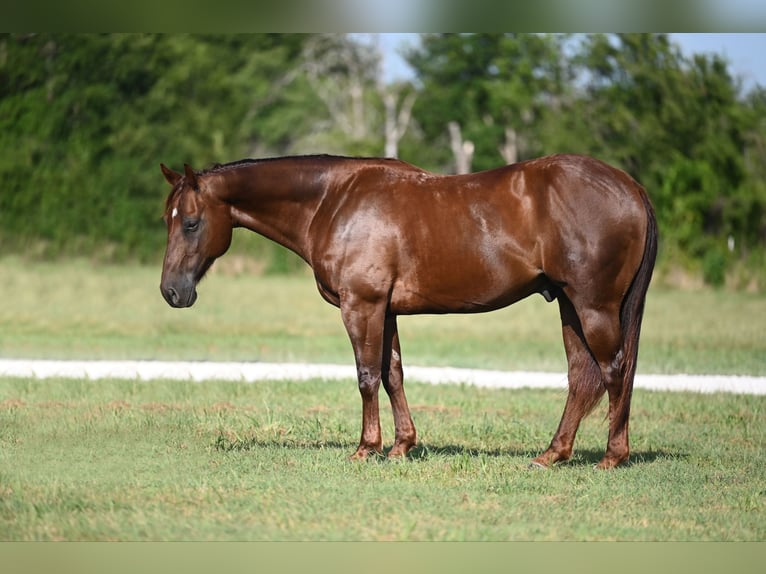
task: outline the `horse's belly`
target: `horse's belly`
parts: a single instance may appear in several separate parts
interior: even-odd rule
[[[465,269],[457,265],[452,268],[446,268],[409,274],[398,278],[394,283],[391,297],[390,308],[394,314],[442,313],[473,313],[490,311],[504,307],[524,298],[537,291],[539,280],[538,274],[521,266],[507,266],[502,268],[484,269],[471,268]]]

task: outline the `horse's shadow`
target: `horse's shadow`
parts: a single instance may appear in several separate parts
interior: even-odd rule
[[[532,450],[475,448],[470,446],[453,444],[439,445],[421,443],[412,448],[406,457],[406,461],[423,462],[437,458],[471,457],[497,457],[520,458],[531,461],[538,453]],[[258,439],[254,438],[231,440],[219,435],[213,447],[218,451],[227,452],[235,452],[274,448],[302,450],[337,450],[353,452],[354,444],[337,441],[325,441],[278,439]],[[650,449],[633,451],[628,462],[621,467],[650,464],[659,460],[688,458],[688,454],[661,450]],[[556,465],[556,467],[580,467],[596,465],[604,455],[603,451],[595,449],[581,449],[575,451],[570,460]],[[388,446],[382,454],[371,458],[375,460],[388,461],[387,456],[392,448]]]
[[[508,449],[489,449],[475,448],[463,445],[438,445],[418,444],[407,455],[409,459],[422,461],[437,457],[478,457],[483,456],[496,457],[522,458],[532,461],[539,453],[532,450]],[[638,450],[631,452],[630,459],[621,467],[649,464],[659,460],[686,458],[688,454],[652,449],[650,450]],[[567,467],[594,466],[603,459],[604,451],[595,449],[576,449],[569,461],[556,464],[556,467],[563,466]]]

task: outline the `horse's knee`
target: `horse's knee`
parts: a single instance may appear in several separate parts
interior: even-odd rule
[[[360,393],[364,397],[369,397],[377,394],[381,380],[380,374],[372,372],[371,370],[364,368],[360,368],[358,371],[358,385]]]

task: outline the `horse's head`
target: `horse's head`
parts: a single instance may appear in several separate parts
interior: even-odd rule
[[[161,164],[161,168],[166,180],[173,188],[167,199],[164,217],[167,227],[167,245],[163,265],[160,289],[164,298],[171,306],[179,308],[192,306],[197,297],[196,286],[215,260],[226,252],[232,239],[232,224],[230,208],[213,193],[212,187],[216,179],[214,175],[200,176],[189,166],[185,164],[185,174],[180,174]]]

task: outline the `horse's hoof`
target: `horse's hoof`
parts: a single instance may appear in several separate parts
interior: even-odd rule
[[[400,445],[394,445],[394,447],[388,452],[387,457],[390,459],[406,459],[408,452],[412,449],[414,445],[406,445],[408,446]]]
[[[531,470],[548,470],[549,467],[537,461],[532,460],[534,461],[530,462],[527,468]]]
[[[383,455],[382,451],[362,449],[358,449],[357,451],[349,456],[349,460],[356,461],[360,461],[368,459],[371,456],[377,458],[382,457]]]
[[[623,459],[603,458],[600,462],[594,465],[594,469],[599,470],[610,470],[627,463],[628,459],[627,458]]]

